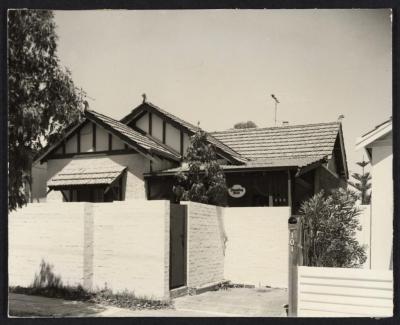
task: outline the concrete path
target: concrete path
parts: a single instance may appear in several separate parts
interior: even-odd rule
[[[204,311],[208,313],[213,313],[217,316],[256,317],[285,317],[286,315],[283,305],[288,303],[287,289],[263,288],[232,288],[227,290],[211,291],[194,296],[186,296],[174,299],[174,305],[177,310],[195,311]]]
[[[187,296],[174,299],[174,309],[150,310],[133,310],[95,304],[87,302],[71,301],[60,299],[18,294],[9,294],[9,312],[10,316],[28,317],[32,316],[43,317],[242,317],[285,317],[284,310],[282,306],[287,303],[287,291],[282,289],[256,289],[236,288],[234,289],[206,292],[202,294],[194,296]]]

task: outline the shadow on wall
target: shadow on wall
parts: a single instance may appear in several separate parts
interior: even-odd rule
[[[224,214],[224,209],[220,207],[216,206],[217,212],[217,216],[218,228],[220,232],[221,242],[222,240],[223,255],[225,256],[228,237],[226,233],[224,222],[224,217],[223,212]]]
[[[53,288],[59,288],[63,286],[62,283],[61,277],[54,274],[53,269],[53,265],[47,263],[43,260],[42,259],[40,266],[40,270],[38,275],[36,272],[32,286],[34,288],[46,288],[44,287]]]
[[[40,264],[40,268],[39,272],[35,274],[34,279],[32,283],[29,287],[22,287],[18,286],[9,288],[9,292],[12,293],[32,295],[37,295],[45,297],[54,298],[60,298],[70,300],[89,300],[92,296],[89,292],[85,291],[81,285],[73,286],[63,285],[62,280],[60,276],[55,274],[53,270],[54,266],[44,260],[42,260]]]

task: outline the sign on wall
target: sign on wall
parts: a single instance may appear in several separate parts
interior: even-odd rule
[[[240,198],[244,196],[246,192],[246,189],[242,186],[238,184],[236,184],[229,188],[228,187],[228,192],[231,197],[236,198]]]

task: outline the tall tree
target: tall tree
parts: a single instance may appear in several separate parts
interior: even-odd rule
[[[257,125],[252,121],[248,121],[246,122],[239,122],[234,125],[234,129],[240,129],[253,128],[257,128]]]
[[[200,130],[191,137],[191,142],[185,158],[185,162],[188,166],[188,170],[180,172],[177,176],[177,182],[173,189],[174,193],[179,201],[184,200],[217,205],[225,205],[226,202],[227,190],[225,175],[219,165],[214,148],[207,140],[207,136],[204,131]]]
[[[370,204],[371,195],[369,191],[371,187],[370,179],[371,181],[371,176],[369,172],[365,172],[365,167],[370,163],[364,160],[356,163],[362,168],[362,174],[357,173],[353,173],[351,176],[355,179],[355,182],[349,180],[349,184],[353,186],[355,188],[360,192],[360,197],[362,205],[363,204]]]
[[[8,208],[12,210],[25,204],[27,200],[23,187],[25,180],[31,181],[30,173],[33,158],[46,144],[51,143],[60,137],[62,132],[66,127],[79,120],[82,97],[76,90],[69,71],[61,66],[56,52],[57,48],[57,38],[53,13],[47,10],[10,10],[8,16],[8,54],[9,120],[8,124],[9,140],[9,177],[8,181],[9,197]]]

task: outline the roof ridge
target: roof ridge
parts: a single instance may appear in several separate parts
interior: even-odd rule
[[[156,109],[160,111],[166,115],[169,115],[178,120],[182,121],[187,124],[196,129],[198,129],[201,127],[196,126],[190,122],[187,121],[173,114],[166,110],[165,110],[158,106],[152,103],[153,102],[146,101],[145,104],[147,104],[155,109]]]
[[[268,130],[274,130],[274,129],[278,130],[303,127],[309,126],[330,125],[335,125],[340,126],[341,122],[334,121],[332,122],[322,122],[318,123],[300,124],[283,126],[263,127],[250,128],[236,129],[232,129],[217,131],[209,132],[212,134],[230,133],[234,132],[237,133],[245,133],[253,131]]]
[[[112,122],[115,122],[122,126],[131,132],[132,132],[136,135],[147,138],[147,139],[152,140],[139,132],[138,132],[127,125],[109,116],[98,112],[93,110],[87,110],[89,113],[93,113],[99,115],[108,119],[112,120]]]

